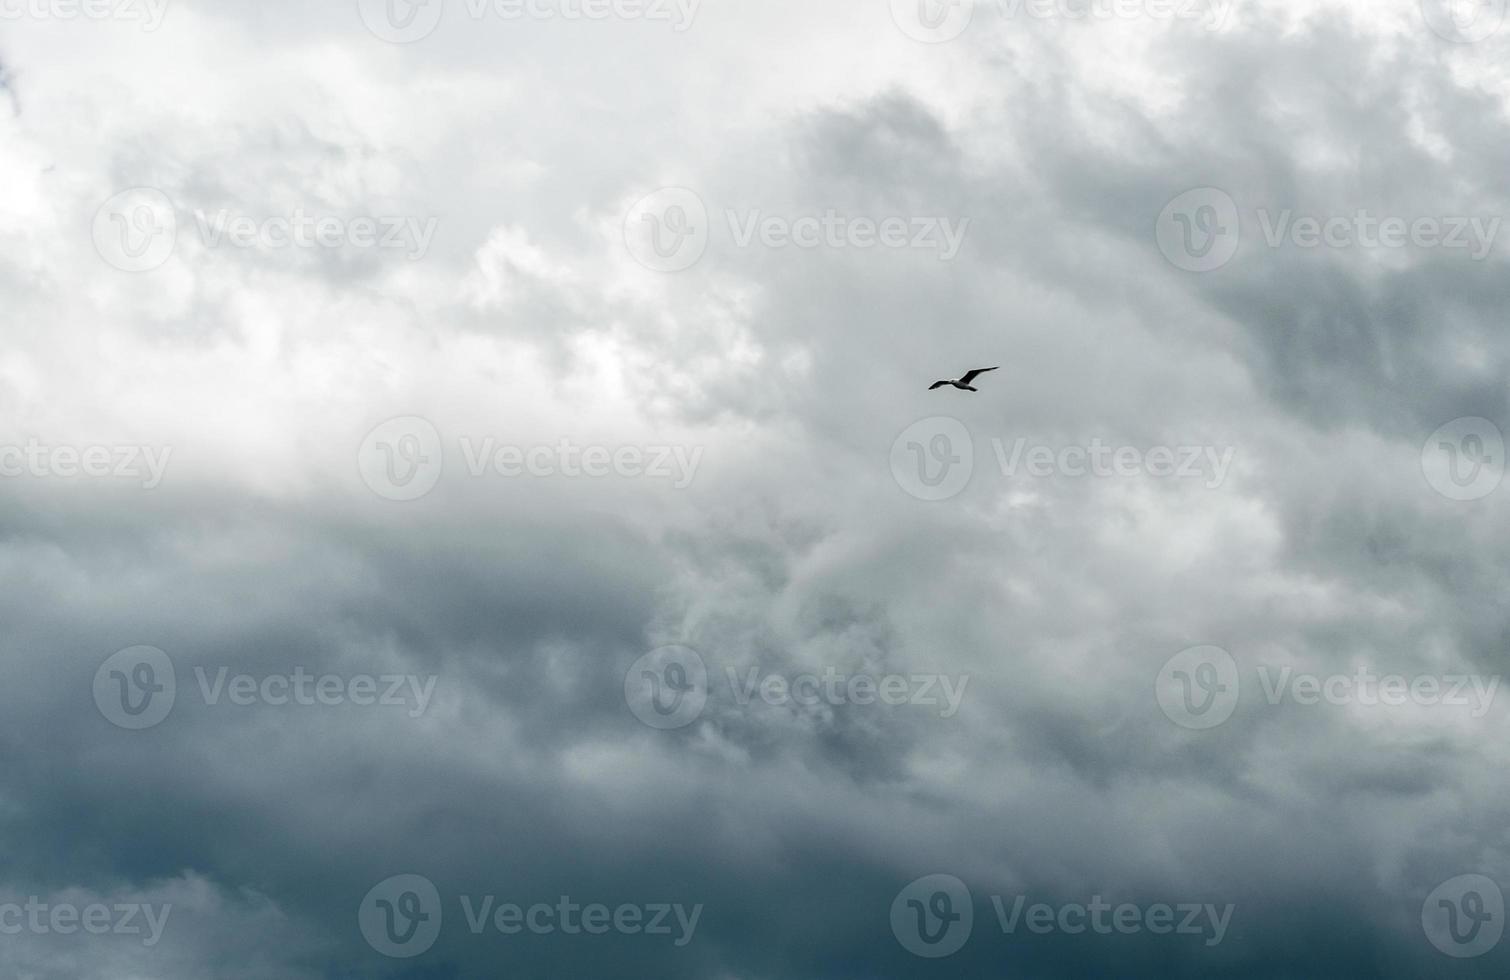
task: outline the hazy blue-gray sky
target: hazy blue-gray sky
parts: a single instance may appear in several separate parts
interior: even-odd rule
[[[1503,428],[1509,421],[1505,175],[1510,172],[1510,32],[1503,0],[828,0],[343,0],[338,3],[0,0],[0,677],[0,973],[23,980],[299,980],[596,977],[702,978],[1504,976],[1510,711],[1498,688],[1510,646]],[[928,384],[995,364],[974,394]]]

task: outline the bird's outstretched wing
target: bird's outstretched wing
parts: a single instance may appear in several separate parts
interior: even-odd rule
[[[960,380],[961,384],[970,385],[974,379],[981,374],[1000,369],[997,367],[990,367],[992,368],[976,369],[972,370],[965,375]]]
[[[948,381],[938,381],[929,386],[929,391],[952,384]]]

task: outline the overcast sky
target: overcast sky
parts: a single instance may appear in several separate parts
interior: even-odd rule
[[[23,980],[297,980],[606,977],[702,978],[1503,976],[1510,728],[1506,451],[1510,34],[1503,0],[430,0],[205,0],[0,0],[0,677],[0,973]],[[929,384],[993,365],[966,390]]]

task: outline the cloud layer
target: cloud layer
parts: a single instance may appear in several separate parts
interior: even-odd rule
[[[1501,975],[1507,855],[1505,654],[1504,383],[1506,76],[1504,4],[885,2],[183,4],[30,0],[0,11],[0,612],[11,709],[0,715],[0,970],[29,978],[686,977]],[[998,363],[973,395],[928,384]]]

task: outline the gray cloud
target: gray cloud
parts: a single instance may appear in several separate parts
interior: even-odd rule
[[[1145,18],[1086,24],[983,5],[957,40],[917,44],[874,4],[745,8],[704,5],[685,34],[656,23],[470,19],[453,3],[433,37],[403,46],[377,40],[355,14],[282,5],[172,10],[157,30],[25,16],[0,46],[0,88],[26,79],[26,113],[0,120],[0,301],[12,342],[0,356],[0,446],[171,448],[162,486],[34,472],[0,478],[0,655],[12,699],[2,717],[0,932],[7,903],[174,905],[159,943],[29,928],[0,937],[0,964],[18,977],[693,977],[1486,975],[1504,973],[1506,945],[1457,960],[1434,947],[1420,921],[1432,889],[1467,873],[1510,883],[1501,835],[1504,710],[1265,697],[1270,673],[1502,676],[1507,664],[1501,499],[1448,500],[1423,479],[1422,448],[1439,425],[1473,415],[1506,425],[1500,250],[1269,246],[1259,214],[1499,217],[1503,38],[1450,46],[1412,9],[1362,13],[1330,3],[1244,5],[1221,31]],[[225,248],[201,240],[195,210],[273,217],[313,213],[436,217],[434,245],[416,261],[355,247]],[[993,443],[1231,448],[1233,467],[1218,487],[1172,477],[1002,473]],[[992,899],[1232,906],[1221,943],[1184,934],[1002,931]],[[553,903],[702,906],[693,935],[472,933],[469,903]],[[654,476],[472,473],[464,447],[486,438],[521,449],[667,447],[702,453],[686,487]],[[729,213],[771,219],[968,219],[959,248],[741,244]],[[832,674],[969,678],[954,715],[922,705],[740,698],[732,678]],[[1230,194],[1241,220],[1241,242],[1220,269],[1188,273],[1162,255],[1155,225],[1168,201],[1201,186]],[[705,251],[682,273],[645,269],[626,246],[625,212],[660,187],[687,187],[706,208]],[[156,270],[123,273],[90,227],[111,195],[140,185],[164,191],[179,225],[173,254]],[[1183,727],[1160,705],[1155,680],[1173,655],[1206,643],[1229,650],[1240,681],[1229,720],[1206,731]],[[906,950],[889,910],[912,880],[954,874],[969,888],[975,925],[960,951],[935,961]],[[710,678],[694,718],[663,731],[642,722],[625,698],[626,673],[647,652],[673,643],[697,650]],[[433,946],[409,960],[382,956],[358,921],[373,886],[406,873],[434,883],[443,922]],[[947,501],[918,500],[888,454],[910,425],[946,414],[970,432],[971,479]],[[106,657],[139,645],[166,653],[178,688],[166,718],[138,732],[112,722]],[[390,444],[386,474],[434,466],[435,489],[408,503],[385,498],[357,454],[379,422],[415,415],[434,425],[440,448]],[[427,704],[357,704],[353,677],[434,678]],[[296,673],[337,679],[341,703],[273,703],[256,684]],[[252,704],[207,695],[198,672],[251,677]],[[978,395],[926,390],[932,379],[996,363]]]

